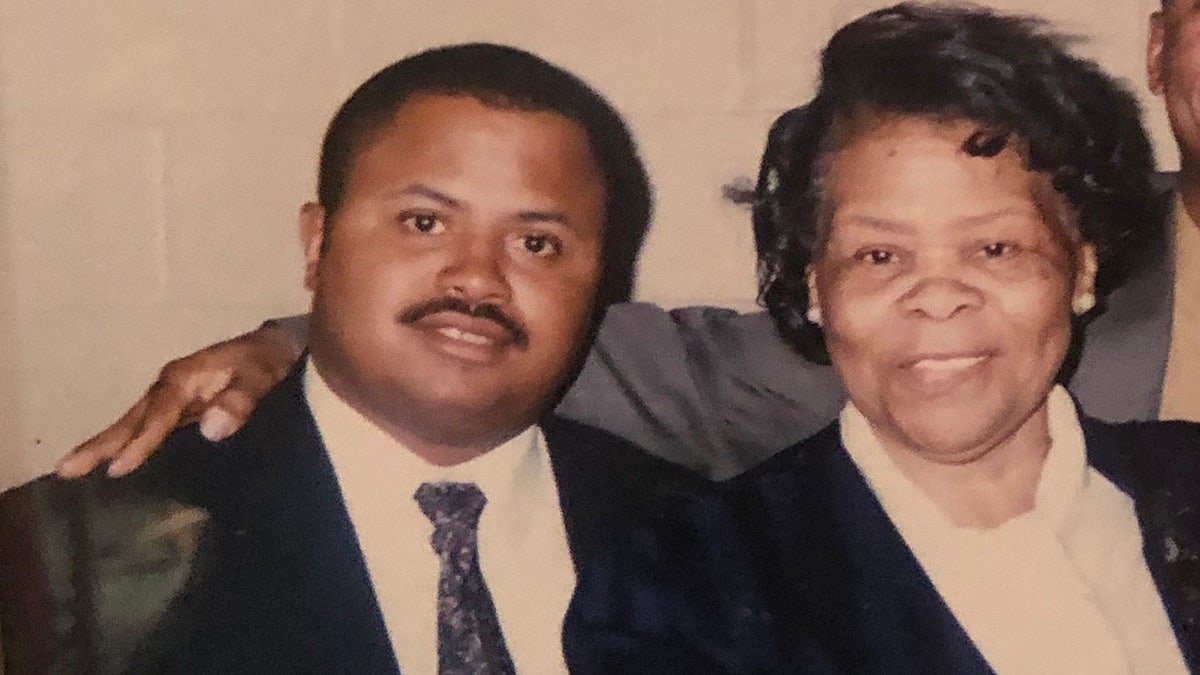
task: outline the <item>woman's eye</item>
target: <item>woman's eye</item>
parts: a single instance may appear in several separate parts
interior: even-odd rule
[[[561,249],[561,244],[557,239],[549,235],[543,234],[528,234],[521,237],[521,244],[525,252],[538,257],[548,257],[557,254]]]
[[[855,256],[857,260],[861,261],[873,266],[880,266],[887,265],[896,261],[896,257],[893,252],[881,249],[872,249],[860,252]]]
[[[995,259],[1009,257],[1015,254],[1019,251],[1019,247],[1015,244],[1011,242],[998,241],[989,243],[983,246],[980,251],[983,256],[990,259]]]
[[[435,234],[441,232],[445,227],[441,220],[435,214],[405,214],[401,216],[402,222],[417,232],[425,234]]]

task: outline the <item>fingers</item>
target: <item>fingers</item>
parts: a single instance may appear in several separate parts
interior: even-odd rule
[[[108,476],[117,477],[125,475],[142,464],[163,442],[170,433],[193,416],[192,403],[197,400],[196,391],[183,389],[167,380],[158,380],[147,394],[148,402],[143,415],[139,418],[137,427],[122,448],[117,449],[107,470]]]
[[[200,416],[200,431],[209,440],[215,442],[223,440],[231,435],[244,424],[252,412],[257,401],[266,390],[270,388],[269,384],[261,392],[249,389],[244,381],[239,379],[231,383],[230,387],[218,394]]]
[[[277,373],[261,364],[258,368],[247,368],[241,376],[222,378],[224,389],[210,393],[219,383],[212,378],[185,388],[172,384],[180,378],[163,378],[151,390],[162,390],[152,396],[143,416],[141,427],[127,442],[114,458],[108,469],[109,476],[122,476],[137,468],[161,445],[172,431],[198,416],[200,421],[200,431],[208,439],[215,442],[223,440],[239,429],[249,417],[257,403],[278,381]]]
[[[136,404],[112,425],[73,450],[59,462],[57,473],[64,478],[74,478],[87,474],[102,462],[109,460],[108,474],[115,477],[125,475],[141,464],[163,441],[172,430],[192,417],[196,408],[201,407],[229,382],[231,376],[228,372],[215,370],[195,371],[182,361],[174,361],[164,367],[156,381]]]
[[[218,442],[224,440],[234,433],[245,422],[236,418],[221,407],[211,406],[200,416],[199,429],[202,435],[211,442]]]
[[[176,427],[200,417],[202,433],[211,440],[220,440],[230,435],[246,421],[255,405],[291,368],[298,356],[298,349],[286,331],[270,325],[265,326],[169,363],[160,371],[158,379],[135,405],[113,424],[74,449],[60,460],[57,470],[60,476],[71,478],[84,475],[104,461],[110,461],[108,472],[112,477],[125,475],[143,463]]]
[[[110,459],[118,454],[126,445],[141,425],[151,392],[147,393],[114,423],[75,448],[58,461],[56,472],[63,478],[75,478],[87,474],[102,462]]]

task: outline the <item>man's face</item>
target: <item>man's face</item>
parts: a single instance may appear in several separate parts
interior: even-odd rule
[[[455,463],[487,450],[536,421],[571,371],[587,334],[600,275],[605,219],[605,188],[583,127],[559,114],[490,107],[469,96],[418,94],[407,100],[389,124],[372,136],[360,151],[351,170],[340,209],[328,218],[312,205],[302,215],[308,262],[306,284],[314,292],[312,351],[315,366],[337,394],[386,431],[432,462]]]
[[[1151,91],[1163,98],[1173,132],[1178,143],[1184,171],[1200,170],[1200,0],[1171,0],[1163,10],[1151,15],[1147,54],[1147,67],[1148,83]]]

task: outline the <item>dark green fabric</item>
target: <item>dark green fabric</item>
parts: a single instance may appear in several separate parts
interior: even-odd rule
[[[206,515],[201,511],[147,492],[135,481],[114,481],[95,475],[74,482],[45,477],[0,495],[0,620],[7,675],[45,672],[119,674],[188,577],[198,533]]]

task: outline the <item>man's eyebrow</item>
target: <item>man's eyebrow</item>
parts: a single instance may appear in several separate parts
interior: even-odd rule
[[[404,196],[420,196],[437,202],[448,208],[455,209],[461,209],[466,207],[462,201],[420,182],[416,182],[388,194],[389,198]],[[519,210],[516,215],[517,219],[524,223],[552,223],[570,227],[572,223],[564,211],[539,209]]]
[[[412,195],[424,197],[440,203],[444,206],[455,209],[461,208],[462,204],[459,200],[429,186],[418,182],[409,185],[393,192],[388,195],[388,197],[408,196]]]

